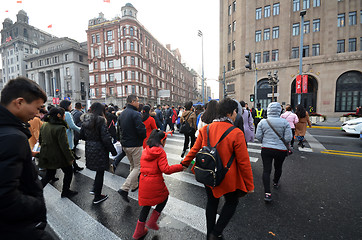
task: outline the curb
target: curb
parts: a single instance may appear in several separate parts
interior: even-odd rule
[[[316,126],[312,125],[312,128],[329,129],[341,130],[341,127],[332,127],[320,126]]]

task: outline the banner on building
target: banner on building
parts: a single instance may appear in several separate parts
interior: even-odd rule
[[[60,101],[59,98],[53,98],[53,104],[58,105],[59,105]]]
[[[302,93],[308,93],[308,75],[303,75],[302,80]]]
[[[302,80],[301,79],[301,75],[298,75],[296,78],[296,92],[297,94],[301,94],[301,86]]]

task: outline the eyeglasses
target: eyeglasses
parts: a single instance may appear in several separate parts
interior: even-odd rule
[[[172,137],[173,133],[172,131],[167,131],[169,132],[165,132],[165,134],[164,138],[161,139],[161,142],[166,139],[168,134],[171,134]]]

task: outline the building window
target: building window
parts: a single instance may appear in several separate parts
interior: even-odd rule
[[[357,24],[356,13],[357,12],[349,12],[349,25],[356,25]]]
[[[340,27],[344,27],[345,25],[345,15],[343,12],[342,14],[338,14],[337,22],[337,26]]]
[[[262,18],[262,8],[257,8],[256,11],[256,20],[258,20]]]
[[[236,30],[236,21],[234,21],[233,24],[233,32],[237,31]]]
[[[236,44],[235,39],[232,43],[232,50],[234,51],[236,48]]]
[[[275,16],[280,14],[280,3],[277,3],[273,4],[273,15]]]
[[[259,30],[255,32],[255,40],[256,42],[260,42],[261,40],[261,30]]]
[[[95,61],[94,64],[94,70],[98,69],[98,61]]]
[[[293,47],[292,49],[292,53],[291,58],[299,58],[299,47]]]
[[[68,61],[68,54],[65,54],[65,61]]]
[[[92,38],[92,43],[95,43],[96,39],[95,41],[95,35],[93,33]]]
[[[310,0],[303,0],[303,9],[309,9],[310,7]]]
[[[312,47],[312,56],[319,56],[320,54],[320,44],[313,44]]]
[[[299,23],[295,23],[294,25],[293,23],[292,35],[295,36],[299,35]]]
[[[237,11],[236,10],[236,1],[233,1],[233,12]]]
[[[313,0],[313,7],[319,7],[320,5],[320,0]]]
[[[131,56],[131,65],[135,65],[135,57],[133,56]]]
[[[124,65],[127,65],[127,56],[124,56],[123,61],[124,59]]]
[[[95,75],[95,82],[96,84],[99,80],[99,76],[97,75]]]
[[[255,62],[256,64],[261,63],[261,53],[260,52],[256,52],[255,55]]]
[[[109,90],[110,97],[111,96],[115,95],[114,94],[114,87],[110,87]]]
[[[134,42],[130,42],[130,50],[133,51],[134,51]]]
[[[319,32],[320,30],[320,19],[314,19],[313,22],[313,32]]]
[[[232,60],[232,65],[231,69],[234,70],[235,68],[235,60]]]
[[[295,12],[300,10],[300,0],[293,0],[293,11]]]
[[[113,68],[114,67],[113,60],[108,60],[108,68]]]
[[[100,35],[98,34],[96,34],[96,42],[99,43],[100,41]]]
[[[130,27],[129,31],[130,29],[130,36],[134,36],[134,31],[133,27]]]
[[[362,9],[360,12],[360,22],[362,25]]]
[[[97,88],[95,88],[95,96],[98,96],[99,94],[99,89]]]
[[[231,69],[231,62],[228,62],[228,71],[232,70]]]
[[[302,57],[309,57],[309,45],[305,45],[307,46],[303,46],[303,52],[302,55],[303,53]]]
[[[362,37],[360,37],[360,49],[362,52]]]
[[[272,50],[272,61],[278,61],[279,59],[279,51],[277,48],[276,50]]]
[[[349,52],[351,52],[356,51],[357,47],[356,49],[356,38],[350,38],[349,41]]]
[[[112,46],[108,46],[107,49],[107,53],[108,55],[112,55],[113,53],[113,47]]]
[[[263,54],[263,60],[264,64],[265,62],[269,62],[270,60],[270,52],[268,51],[264,51]]]
[[[110,73],[108,76],[110,82],[113,82],[114,80],[114,73]]]
[[[341,53],[345,52],[345,41],[344,39],[342,40],[337,40],[337,53]]]
[[[336,84],[336,88],[335,111],[337,112],[354,112],[358,106],[361,106],[362,104],[362,75],[359,71],[351,71],[343,73],[337,80]]]
[[[123,51],[126,51],[127,49],[127,42],[125,41],[123,41]]]
[[[272,35],[273,39],[278,39],[279,37],[279,26],[275,27],[273,27],[273,31]]]
[[[67,67],[66,70],[66,76],[70,76],[70,68]]]
[[[94,56],[97,57],[99,56],[99,50],[100,49],[96,48],[94,50]]]
[[[265,18],[270,17],[271,6],[269,5],[267,6],[265,6],[264,9],[264,16]]]
[[[303,29],[304,33],[309,33],[310,31],[310,21],[306,21],[305,20]]]
[[[228,26],[228,34],[230,34],[232,30],[232,27],[230,23]]]
[[[231,43],[229,43],[228,46],[228,53],[232,52],[231,51]]]
[[[270,38],[270,28],[266,28],[268,29],[264,29],[264,40],[269,40]]]
[[[113,36],[112,31],[107,31],[107,40],[109,41],[113,39]]]
[[[135,76],[135,71],[131,71],[131,80],[135,80],[136,79]]]
[[[232,12],[232,8],[230,4],[228,7],[228,15],[231,16]]]

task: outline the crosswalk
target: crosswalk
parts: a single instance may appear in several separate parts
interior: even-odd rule
[[[116,192],[122,185],[125,181],[129,167],[129,160],[125,157],[118,166],[115,174],[106,171],[104,178],[104,192],[110,195],[110,198],[99,206],[91,206],[92,196],[88,193],[91,185],[95,177],[95,172],[86,169],[75,175],[73,179],[72,188],[76,188],[80,196],[73,199],[60,198],[60,194],[61,184],[47,185],[44,191],[48,212],[48,218],[49,224],[60,239],[74,239],[75,234],[83,239],[131,239],[132,234],[137,220],[139,207],[138,204],[138,191],[128,193],[131,200],[130,206],[135,213],[129,215],[128,226],[114,226],[109,223],[113,218],[117,219],[117,212],[112,210],[107,213],[100,213],[97,208],[102,208],[109,205],[120,207],[125,210],[129,211]],[[206,232],[205,206],[206,198],[203,185],[196,181],[192,173],[188,172],[180,172],[169,175],[164,175],[165,181],[170,193],[168,202],[159,221],[160,229],[157,233],[159,235],[172,236],[173,232],[188,229],[188,239],[204,239]],[[165,149],[168,159],[170,165],[177,164],[182,160],[181,155],[184,139],[183,135],[177,133],[168,137]],[[248,143],[248,150],[252,166],[260,159],[260,143]],[[77,146],[82,156],[84,156],[84,141]],[[84,157],[77,164],[83,167],[85,166]],[[187,238],[174,236],[173,239],[185,239]],[[147,237],[152,237],[153,233],[149,233]],[[163,239],[172,239],[166,237]]]

